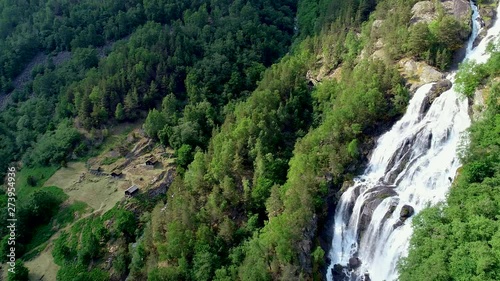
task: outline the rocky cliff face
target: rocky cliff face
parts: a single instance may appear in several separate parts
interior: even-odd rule
[[[436,98],[451,87],[451,82],[445,78],[444,73],[422,61],[407,57],[391,63],[396,63],[401,74],[407,82],[407,86],[412,93],[420,86],[432,82],[436,82],[426,97],[426,101],[421,109],[424,113]],[[421,1],[416,3],[411,10],[412,14],[409,25],[421,22],[430,23],[438,18],[440,12],[452,16],[465,25],[470,25],[472,10],[467,0],[447,0],[445,1]],[[396,193],[393,186],[395,179],[389,171],[386,185],[375,190],[379,191],[370,194],[362,208],[358,227],[362,232],[367,226],[375,209],[383,199]],[[358,58],[380,59],[388,62],[387,57],[384,51],[385,44],[378,33],[380,29],[384,24],[384,19],[375,19],[370,30],[371,45],[365,46]],[[315,69],[310,70],[307,75],[308,80],[315,85],[325,79],[336,79],[341,72],[342,66],[330,66],[319,56]],[[349,280],[344,274],[346,269],[359,267],[359,259],[354,255],[347,268],[339,265],[334,266],[333,271],[334,280]],[[413,215],[413,207],[408,205],[403,208],[399,214],[399,222],[395,224],[394,228],[400,227],[406,219]],[[320,230],[320,241],[331,241],[331,220],[328,220],[326,227],[329,231]],[[404,158],[393,171],[395,172],[406,165]],[[330,243],[322,242],[325,252],[329,251]],[[467,38],[470,31],[466,30],[462,37]],[[369,147],[365,149],[364,153],[368,154]],[[364,276],[365,280],[369,280],[369,276]],[[330,262],[327,258],[326,263]]]
[[[432,1],[422,1],[418,2],[413,6],[412,11],[412,17],[410,22],[413,24],[421,22],[429,23],[438,18],[441,9],[445,14],[450,15],[456,18],[457,20],[465,25],[470,25],[471,8],[468,1],[464,0],[447,0],[438,2]]]
[[[421,1],[414,4],[411,11],[412,15],[409,23],[412,25],[420,22],[429,23],[437,19],[441,13],[452,16],[464,25],[470,26],[472,11],[468,0],[446,0],[444,1]],[[402,76],[407,79],[408,85],[411,92],[420,86],[427,83],[440,81],[444,78],[444,74],[433,67],[422,61],[416,61],[411,58],[403,58],[398,62]],[[373,21],[370,33],[370,38],[374,38],[373,43],[366,46],[361,52],[358,59],[365,58],[378,59],[388,61],[389,59],[384,48],[385,44],[380,37],[379,31],[384,22],[381,18]],[[331,66],[320,54],[315,68],[307,72],[307,78],[313,86],[325,79],[335,79],[340,77],[342,66]],[[469,35],[470,29],[464,29],[462,36],[465,40]]]

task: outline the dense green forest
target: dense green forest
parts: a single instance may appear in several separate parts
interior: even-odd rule
[[[137,121],[142,122],[145,133],[157,143],[175,149],[178,175],[161,202],[148,202],[143,198],[134,199],[133,204],[143,211],[132,212],[120,204],[101,216],[91,216],[74,223],[55,240],[52,255],[60,267],[57,280],[109,280],[110,276],[140,280],[322,280],[325,253],[317,236],[327,214],[328,203],[346,180],[351,179],[362,167],[377,134],[404,112],[410,95],[394,62],[404,57],[415,57],[443,69],[449,66],[453,52],[459,48],[469,31],[468,25],[441,11],[433,22],[410,25],[412,1],[393,0],[300,1],[239,0],[231,2],[218,0],[208,2],[167,0],[119,1],[20,1],[2,0],[0,28],[0,96],[10,94],[10,101],[0,112],[0,176],[10,164],[22,168],[21,193],[19,255],[33,256],[31,251],[54,233],[50,225],[66,226],[74,221],[64,213],[84,212],[87,207],[76,201],[72,206],[60,206],[67,197],[57,187],[38,190],[55,170],[71,161],[82,161],[98,153],[112,128]],[[322,66],[342,69],[341,74],[313,86],[306,78],[308,71]],[[48,55],[46,61],[34,67],[25,88],[15,84],[16,78],[32,60],[42,53]],[[115,260],[106,270],[96,265],[103,262],[104,248],[112,240],[121,247]],[[361,54],[371,54],[380,39],[388,60],[378,60]],[[67,60],[57,61],[58,53],[71,52]],[[380,27],[373,31],[374,20],[382,20]],[[108,229],[102,226],[109,220],[114,221]],[[0,236],[7,237],[6,229],[1,229]]]
[[[500,191],[500,87],[498,80],[500,65],[500,52],[494,51],[486,64],[480,65],[469,63],[463,64],[457,77],[462,93],[472,98],[476,89],[481,86],[483,95],[486,99],[485,110],[481,118],[469,128],[470,142],[463,150],[462,161],[463,165],[452,186],[446,202],[426,209],[413,219],[414,231],[408,257],[400,264],[401,280],[498,280],[500,276],[500,226],[498,222],[499,213]]]

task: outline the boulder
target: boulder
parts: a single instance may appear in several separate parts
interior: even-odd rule
[[[405,223],[403,222],[405,221],[399,220],[393,225],[393,229],[397,229],[396,228],[401,226]]]
[[[393,229],[395,229],[398,227],[402,226],[406,220],[414,214],[414,209],[412,206],[408,205],[404,205],[401,209],[400,213],[400,217],[398,221],[393,225]]]
[[[343,266],[340,264],[335,264],[331,270],[333,280],[344,281],[348,281],[349,279],[349,278],[344,271],[344,266]]]
[[[408,205],[404,205],[401,210],[400,213],[400,219],[404,221],[405,220],[410,217],[414,214],[414,208],[412,206]]]
[[[494,21],[493,21],[496,17],[496,6],[482,5],[479,7],[479,14],[481,15],[481,19],[483,27],[485,27],[485,29],[488,29],[493,25]]]
[[[403,144],[395,154],[393,154],[387,166],[383,180],[384,183],[388,185],[392,185],[396,184],[396,179],[406,166],[410,158],[412,146],[415,141],[416,137],[414,135],[413,137],[405,139]]]
[[[349,260],[349,261],[348,265],[350,269],[354,269],[358,268],[361,264],[361,260],[359,258],[355,257],[351,257]]]
[[[421,72],[420,76],[420,80],[425,84],[432,82],[435,82],[440,80],[444,77],[443,73],[442,73],[438,71],[434,68],[423,62],[419,62],[420,64]]]
[[[428,94],[429,98],[429,103],[431,103],[444,92],[451,88],[452,86],[452,82],[447,79],[442,79],[434,84],[431,88]]]
[[[381,28],[382,24],[383,24],[384,20],[376,19],[378,20],[374,20],[374,22],[372,24],[372,33],[373,31],[374,30],[379,30],[377,29]]]
[[[409,84],[411,85],[410,90],[412,92],[416,90],[420,86],[427,83],[436,82],[444,79],[444,74],[438,71],[433,67],[421,61],[417,62],[412,59],[406,58],[399,61],[399,66],[401,66],[401,70],[404,77],[407,78]]]
[[[446,13],[453,16],[460,22],[466,25],[470,25],[470,17],[472,13],[469,1],[465,0],[448,0],[444,1],[440,1]],[[468,35],[468,31],[461,35],[463,36],[461,37],[467,37]]]

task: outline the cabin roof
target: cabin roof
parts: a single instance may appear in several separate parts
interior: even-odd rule
[[[128,193],[132,194],[133,193],[137,191],[139,190],[137,189],[139,189],[137,185],[132,185],[132,186],[128,188],[125,192]]]

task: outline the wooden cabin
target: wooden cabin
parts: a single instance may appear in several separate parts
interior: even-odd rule
[[[139,192],[139,189],[137,185],[133,185],[126,190],[125,191],[125,196],[131,197]]]

